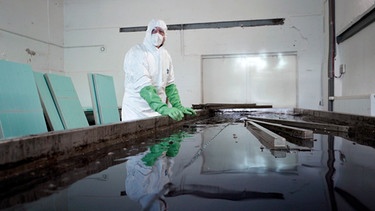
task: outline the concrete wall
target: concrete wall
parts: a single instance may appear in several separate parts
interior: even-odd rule
[[[0,59],[5,60],[28,64],[36,71],[51,72],[64,72],[64,52],[63,48],[64,42],[64,32],[63,34],[64,25],[63,0],[34,0],[30,1],[20,0],[0,0]]]
[[[375,82],[374,84],[375,74],[374,68],[375,66],[375,23],[373,23],[352,37],[341,43],[337,47],[337,57],[335,65],[336,67],[336,75],[339,75],[338,67],[342,64],[346,65],[346,72],[342,77],[335,80],[336,87],[335,94],[337,96],[342,96],[365,95],[375,93]],[[375,7],[375,0],[360,0],[356,1],[346,0],[336,1],[336,34],[338,35],[354,23],[370,10]]]
[[[169,24],[240,20],[248,20],[268,18],[285,18],[285,24],[281,26],[200,30],[170,31],[166,46],[172,55],[176,71],[176,79],[184,104],[201,103],[201,55],[282,52],[298,52],[298,107],[316,109],[327,107],[327,25],[327,0],[314,1],[302,0],[260,1],[238,0],[234,2],[222,1],[200,1],[178,2],[170,0],[158,0],[151,3],[145,0],[131,2],[118,0],[103,1],[97,0],[34,0],[30,1],[16,0],[0,0],[0,59],[30,64],[36,71],[51,72],[71,75],[83,107],[91,107],[91,101],[88,87],[87,72],[94,72],[112,75],[115,79],[118,104],[121,104],[123,89],[123,77],[122,65],[125,52],[134,44],[143,41],[144,32],[119,33],[119,27],[144,26],[152,18],[162,18]],[[336,75],[339,75],[338,66],[345,63],[347,72],[342,77],[335,80],[335,96],[360,95],[374,93],[375,85],[372,80],[375,76],[373,69],[375,65],[375,46],[368,43],[374,43],[375,26],[372,24],[353,37],[337,46]],[[338,35],[374,7],[374,0],[361,0],[357,1],[341,0],[336,2],[336,31]]]
[[[201,56],[213,54],[229,54],[283,52],[298,52],[298,107],[315,109],[320,108],[319,104],[323,99],[321,85],[321,74],[325,68],[322,64],[324,59],[324,7],[323,0],[310,1],[306,0],[281,0],[277,1],[269,0],[257,1],[253,0],[217,1],[210,0],[206,1],[192,0],[188,1],[159,0],[150,2],[145,0],[129,1],[113,0],[109,1],[93,0],[64,0],[65,32],[65,72],[72,77],[83,107],[91,107],[87,78],[87,72],[103,73],[114,77],[118,104],[121,105],[123,90],[123,58],[127,50],[136,43],[142,42],[145,32],[119,33],[119,27],[144,26],[153,18],[160,18],[171,24],[260,19],[277,18],[285,18],[285,25],[244,28],[188,30],[182,31],[169,31],[166,46],[171,53],[175,68],[176,82],[179,88],[183,103],[187,105],[201,103]]]

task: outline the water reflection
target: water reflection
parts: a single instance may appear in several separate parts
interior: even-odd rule
[[[9,210],[140,210],[140,206],[145,210],[224,210],[374,210],[375,206],[373,198],[375,191],[375,162],[375,149],[335,136],[329,136],[322,134],[314,134],[314,139],[309,146],[299,141],[282,151],[268,148],[241,124],[222,122],[214,125],[199,124],[186,128],[190,132],[180,132],[163,139],[158,139],[155,145],[155,138],[145,144],[134,146],[137,150],[131,150],[131,146],[123,146],[91,155],[86,159],[79,157],[80,161],[86,163],[85,168],[77,164],[62,163],[48,170],[60,175],[52,178],[50,173],[39,179],[43,181],[39,187],[29,188],[30,194],[36,197],[36,193],[46,193],[41,197],[28,201],[17,202],[17,207],[13,201],[25,198],[25,184],[1,186],[4,192],[0,200],[0,210],[10,206]],[[68,166],[67,173],[62,173],[62,166]],[[15,190],[11,198],[7,196],[11,189]]]
[[[188,135],[184,132],[180,132],[162,140],[163,141],[152,146],[144,153],[135,156],[129,157],[126,163],[127,176],[125,182],[126,193],[129,198],[139,203],[144,210],[165,210],[167,206],[164,196],[165,192],[167,191],[166,186],[171,180],[172,173],[171,169],[174,163],[173,158],[178,154],[180,147],[180,142]]]
[[[241,127],[237,124],[227,124],[225,130],[220,131],[215,137],[214,140],[207,149],[203,152],[204,160],[202,170],[203,174],[243,173],[250,172],[255,172],[259,173],[264,172],[276,172],[292,174],[297,174],[297,153],[289,153],[285,150],[275,148],[271,148],[266,145],[259,139],[250,133],[246,127]],[[211,142],[210,138],[205,138],[202,142]],[[262,147],[267,147],[268,151],[262,151]]]
[[[259,155],[259,146],[251,150],[243,145],[249,146],[254,143],[248,140],[248,131],[244,128],[238,129],[238,125],[223,124],[212,128],[206,128],[205,133],[201,135],[203,136],[202,145],[190,160],[185,160],[185,162],[180,162],[178,167],[174,168],[174,159],[178,153],[180,148],[180,142],[187,137],[186,133],[182,132],[171,136],[152,146],[145,152],[128,158],[126,165],[127,174],[125,182],[126,195],[132,200],[140,204],[143,210],[166,210],[168,206],[166,201],[166,197],[176,197],[184,195],[189,195],[206,199],[218,199],[234,201],[240,201],[258,199],[284,199],[284,195],[279,192],[267,192],[252,190],[247,186],[240,188],[233,186],[228,186],[224,183],[203,184],[200,182],[187,182],[186,177],[191,171],[184,172],[184,170],[194,165],[200,165],[201,171],[199,175],[212,174],[218,174],[248,172],[251,168],[259,169],[263,172],[269,170],[283,172],[292,170],[295,171],[296,162],[295,157],[291,156],[276,163],[270,163],[271,159],[259,162],[264,155]],[[198,160],[203,157],[204,162],[200,164]],[[233,133],[233,128],[236,128],[237,134]],[[228,142],[228,137],[234,140]],[[173,175],[173,169],[178,171]],[[237,146],[233,145],[234,142]],[[196,177],[191,175],[192,178]]]

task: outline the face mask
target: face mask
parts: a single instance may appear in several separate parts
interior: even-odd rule
[[[156,34],[152,34],[151,37],[151,41],[153,45],[157,47],[161,45],[163,42],[163,36],[158,33],[154,33]]]

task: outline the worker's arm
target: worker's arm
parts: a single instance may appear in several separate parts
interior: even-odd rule
[[[151,108],[152,109],[157,112],[164,116],[169,116],[173,119],[178,121],[182,119],[184,116],[183,112],[176,108],[170,108],[166,105],[168,104],[163,103],[160,97],[158,96],[156,88],[153,86],[147,86],[143,88],[142,88],[140,92],[140,96],[147,101],[147,102]]]

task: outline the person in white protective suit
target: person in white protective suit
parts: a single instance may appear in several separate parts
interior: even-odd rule
[[[126,175],[125,186],[126,194],[130,199],[139,203],[143,210],[158,211],[163,210],[167,210],[167,203],[164,196],[169,190],[169,185],[171,182],[172,173],[172,168],[174,164],[173,158],[177,156],[181,145],[180,143],[186,135],[182,131],[182,133],[172,135],[161,142],[150,147],[146,152],[133,156],[127,157],[126,167],[127,177]]]
[[[122,105],[122,121],[126,121],[135,120],[163,115],[168,116],[175,120],[181,120],[185,114],[192,115],[196,114],[193,109],[182,106],[176,85],[174,83],[174,72],[171,58],[168,52],[163,46],[166,39],[167,27],[164,21],[160,20],[151,20],[147,28],[146,35],[142,44],[139,44],[131,48],[127,53],[124,60],[125,81],[124,86],[125,90]],[[173,107],[168,107],[166,98]]]
[[[127,196],[132,200],[139,203],[143,210],[158,211],[162,210],[166,210],[167,204],[163,195],[169,190],[165,189],[165,185],[170,182],[171,173],[171,169],[173,165],[173,160],[165,156],[165,155],[155,161],[152,166],[146,165],[142,159],[145,154],[141,154],[135,156],[129,157],[126,163],[126,168],[127,174],[125,182],[125,188]]]

